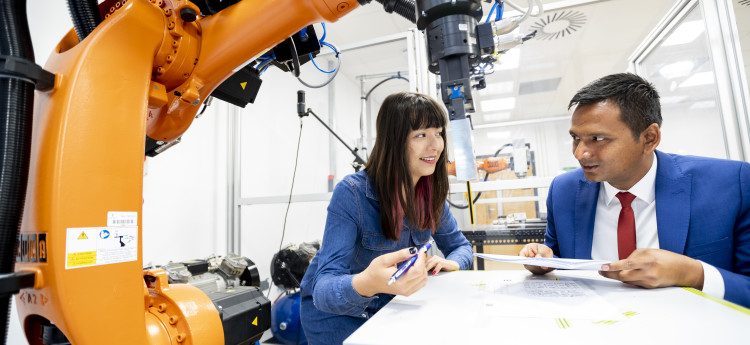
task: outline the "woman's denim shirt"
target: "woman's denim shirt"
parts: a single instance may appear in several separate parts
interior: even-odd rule
[[[369,298],[360,296],[353,287],[352,280],[355,275],[365,270],[373,259],[381,255],[409,247],[419,247],[430,239],[431,229],[419,230],[404,220],[402,233],[397,241],[385,239],[381,230],[379,202],[370,177],[363,171],[345,177],[336,187],[327,210],[328,214],[321,248],[311,262],[301,283],[302,306],[301,320],[307,339],[311,345],[339,344],[395,296],[388,294],[378,294]],[[474,259],[471,245],[462,234],[446,203],[444,212],[438,228],[432,236],[439,250],[450,260],[456,261],[462,270],[468,269]]]

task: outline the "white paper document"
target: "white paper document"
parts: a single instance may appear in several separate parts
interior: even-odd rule
[[[565,269],[590,270],[600,270],[602,265],[611,263],[610,261],[602,260],[569,259],[553,258],[530,258],[518,256],[493,254],[475,253],[475,256],[486,259],[496,261],[507,262],[531,265],[554,268]]]
[[[615,307],[584,284],[573,280],[528,280],[517,280],[506,282],[495,288],[492,295],[488,295],[483,304],[483,314],[488,317],[561,318],[597,320],[622,320],[623,316]]]

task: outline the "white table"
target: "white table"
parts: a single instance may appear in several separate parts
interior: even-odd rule
[[[543,276],[534,276],[526,271],[467,271],[443,273],[430,277],[426,287],[409,297],[397,296],[343,343],[350,345],[393,344],[627,344],[750,344],[750,310],[704,295],[696,290],[679,288],[644,289],[602,277],[595,271],[555,271]],[[559,286],[572,284],[588,295],[581,297],[538,297],[524,299],[518,294],[527,294],[526,286],[538,286],[539,284]]]

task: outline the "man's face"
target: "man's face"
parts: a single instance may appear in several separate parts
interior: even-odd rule
[[[608,100],[593,104],[580,105],[575,109],[571,121],[570,135],[573,139],[573,154],[580,164],[587,180],[593,182],[607,181],[616,188],[623,190],[629,189],[643,177],[649,169],[652,163],[651,152],[646,146],[646,141],[642,132],[638,141],[634,138],[630,129],[621,119],[619,107]]]

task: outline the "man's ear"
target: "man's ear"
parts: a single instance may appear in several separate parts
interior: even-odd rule
[[[653,123],[645,129],[641,134],[641,138],[644,142],[644,153],[650,153],[654,152],[659,144],[661,139],[661,134],[659,124]]]

